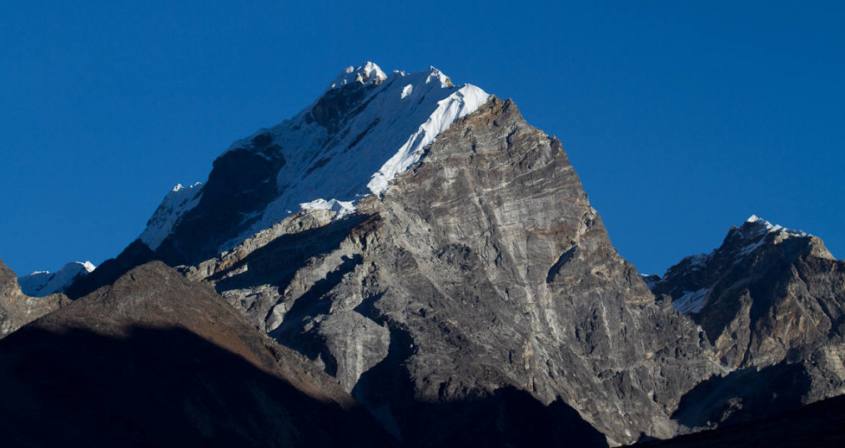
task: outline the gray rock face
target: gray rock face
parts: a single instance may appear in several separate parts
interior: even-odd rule
[[[4,337],[30,322],[34,321],[40,317],[58,309],[70,302],[64,294],[53,294],[42,297],[30,297],[22,293],[15,273],[0,261],[0,338]]]
[[[692,426],[747,419],[845,393],[845,276],[845,263],[835,260],[818,237],[776,226],[755,217],[739,227],[731,229],[721,246],[710,254],[690,257],[669,269],[664,277],[654,285],[655,294],[667,294],[689,312],[689,316],[703,328],[721,362],[727,369],[736,371],[723,377],[713,378],[692,392],[679,411],[678,418]]]
[[[359,203],[358,214],[337,221],[310,214],[297,215],[230,252],[186,270],[190,277],[209,279],[226,298],[278,341],[303,353],[335,377],[404,441],[418,430],[419,403],[448,403],[509,388],[525,391],[547,405],[561,399],[615,443],[631,443],[643,434],[669,438],[676,428],[669,416],[685,392],[718,370],[698,329],[666,304],[656,303],[635,269],[617,255],[596,212],[592,208],[559,142],[526,124],[513,102],[493,100],[440,135],[416,168],[398,178],[382,198],[370,198]]]

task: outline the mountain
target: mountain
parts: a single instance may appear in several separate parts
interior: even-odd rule
[[[7,446],[83,445],[88,446],[316,446],[391,446],[391,439],[332,379],[307,367],[297,354],[276,344],[246,323],[243,318],[209,287],[191,282],[161,263],[154,262],[134,268],[116,282],[39,319],[0,342],[0,390],[4,398],[0,404],[0,431]]]
[[[179,422],[185,442],[210,440],[206,429],[230,420],[227,409],[243,410],[218,440],[259,444],[287,440],[324,442],[339,437],[401,446],[608,446],[764,421],[822,399],[843,394],[842,267],[817,238],[754,218],[730,232],[723,245],[710,254],[686,258],[662,276],[643,276],[617,253],[559,140],[528,124],[515,104],[467,83],[458,87],[439,69],[388,74],[371,62],[344,70],[314,102],[292,118],[235,142],[214,161],[206,181],[171,189],[140,236],[117,255],[63,290],[75,302],[23,328],[0,345],[0,372],[5,364],[11,391],[38,386],[53,390],[92,385],[97,371],[118,368],[108,413],[97,408],[93,418],[67,424],[82,427],[113,412],[131,429]],[[60,377],[21,376],[28,351],[53,349],[37,359],[57,359],[70,370]],[[342,422],[336,435],[291,414],[302,405],[320,419]],[[137,411],[120,405],[138,399],[119,385],[135,384],[156,400]],[[212,373],[232,352],[272,378],[260,379],[248,365]],[[220,398],[189,412],[164,402],[170,393],[193,405],[204,396]],[[51,401],[15,395],[6,405],[7,413]],[[222,375],[259,383],[258,389],[226,389]],[[143,378],[131,366],[148,364],[165,373],[162,380]],[[174,387],[184,379],[211,389]],[[55,336],[79,325],[79,337]],[[330,406],[329,410],[297,394],[303,392]],[[186,362],[201,352],[197,373]],[[121,437],[120,426],[101,440]],[[147,415],[161,408],[166,421]],[[85,407],[70,399],[60,408]],[[279,389],[277,378],[294,389]]]
[[[367,194],[380,194],[392,178],[412,165],[422,156],[425,147],[456,119],[471,113],[487,100],[488,94],[473,85],[454,86],[448,77],[435,68],[419,73],[395,72],[388,76],[374,63],[367,63],[355,69],[347,68],[315,103],[293,118],[235,143],[217,159],[206,183],[184,188],[178,186],[165,198],[139,239],[171,263],[194,263],[216,255],[302,208],[325,207],[328,201],[351,210],[351,202]]]
[[[69,303],[68,298],[62,294],[53,294],[43,297],[30,297],[22,292],[16,274],[0,260],[0,338],[4,337],[30,322],[40,317],[56,310]]]
[[[66,264],[56,272],[42,271],[38,271],[18,278],[18,282],[23,293],[33,297],[41,297],[56,293],[62,292],[75,281],[78,277],[87,275],[96,268],[90,261],[81,262],[76,261]]]
[[[407,444],[447,419],[428,414],[450,403],[477,400],[497,400],[501,390],[514,390],[543,405],[562,405],[600,430],[611,444],[633,442],[643,434],[669,438],[678,426],[669,417],[685,392],[720,370],[695,326],[663,303],[657,303],[633,267],[617,256],[559,141],[528,125],[513,102],[501,100],[472,85],[457,87],[437,68],[418,73],[395,72],[389,76],[370,63],[345,71],[320,98],[295,117],[238,142],[216,159],[207,182],[170,192],[138,241],[68,291],[76,297],[109,283],[133,266],[155,258],[182,269],[191,279],[207,281],[258,328],[309,359],[367,407],[394,436]],[[446,432],[444,441],[459,435]]]
[[[845,340],[845,263],[835,259],[818,237],[772,224],[753,215],[743,224],[730,230],[719,248],[707,254],[688,257],[669,269],[665,275],[653,284],[654,294],[670,296],[674,306],[686,314],[702,328],[720,361],[731,373],[707,381],[691,392],[675,416],[693,427],[721,421],[739,421],[787,409],[845,393]]]

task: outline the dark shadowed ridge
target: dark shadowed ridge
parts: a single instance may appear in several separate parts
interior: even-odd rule
[[[129,327],[125,337],[105,336],[86,329],[53,332],[35,326],[16,333],[0,346],[0,389],[4,397],[0,406],[0,429],[6,446],[271,446],[370,446],[374,443],[391,444],[361,409],[345,409],[337,403],[319,400],[304,393],[289,383],[256,367],[242,358],[184,329]]]
[[[560,400],[546,407],[527,393],[507,387],[489,394],[446,403],[429,403],[410,398],[410,418],[402,422],[405,437],[398,442],[327,375],[310,367],[301,356],[279,345],[253,327],[208,286],[193,282],[160,262],[151,262],[130,270],[114,282],[19,330],[0,344],[0,434],[10,446],[86,445],[91,446],[368,446],[453,447],[466,446],[537,446],[606,447],[605,437],[580,418],[576,412]]]
[[[667,441],[653,441],[636,445],[643,448],[744,448],[755,447],[778,448],[807,448],[845,447],[845,396],[841,396],[808,405],[804,407],[769,418],[725,426],[718,429],[681,436]]]
[[[190,281],[161,263],[155,262],[136,267],[113,283],[19,330],[0,344],[0,432],[8,446],[88,445],[93,446],[355,446],[392,445],[391,438],[328,377],[308,368],[299,356],[278,345],[244,322],[242,317],[208,287]]]

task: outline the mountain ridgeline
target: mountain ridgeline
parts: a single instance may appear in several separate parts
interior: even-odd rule
[[[490,446],[612,446],[669,439],[704,430],[730,447],[737,427],[761,428],[814,402],[835,415],[845,415],[839,395],[845,394],[845,263],[834,259],[818,237],[776,226],[756,217],[729,232],[722,246],[709,254],[685,258],[661,277],[644,278],[616,252],[559,140],[529,125],[513,101],[501,99],[469,84],[457,86],[439,70],[386,73],[372,62],[344,70],[321,96],[293,118],[236,142],[215,161],[206,182],[174,187],[153,215],[140,237],[114,258],[75,280],[57,295],[33,300],[20,292],[11,273],[0,278],[5,340],[0,341],[0,374],[4,379],[3,431],[35,427],[38,414],[54,416],[37,424],[56,429],[38,436],[19,435],[21,443],[51,443],[67,436],[96,443],[275,446]],[[86,399],[100,371],[108,372],[110,396]],[[100,433],[87,419],[109,416],[118,425]],[[29,353],[51,361],[51,375],[20,373],[42,371]],[[56,388],[75,390],[80,394],[45,399]],[[138,365],[150,366],[152,377],[139,376]],[[68,420],[62,413],[80,408],[86,411]],[[691,435],[676,439],[683,445],[698,440]],[[31,301],[52,300],[36,311]]]

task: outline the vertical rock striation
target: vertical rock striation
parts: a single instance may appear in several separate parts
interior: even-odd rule
[[[287,219],[275,232],[189,270],[189,275],[210,280],[222,294],[280,342],[308,355],[349,390],[404,441],[423,431],[425,403],[449,403],[476,397],[495,397],[496,391],[515,388],[548,405],[560,399],[607,436],[609,443],[631,443],[644,434],[668,438],[676,430],[669,416],[683,393],[717,370],[695,325],[654,299],[634,268],[617,255],[559,142],[527,124],[513,103],[495,98],[439,136],[414,168],[398,177],[382,196],[360,201],[356,215],[314,226],[315,216],[304,213]]]

